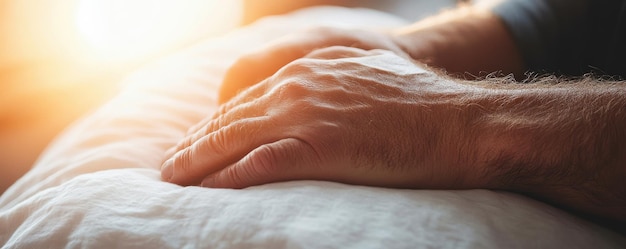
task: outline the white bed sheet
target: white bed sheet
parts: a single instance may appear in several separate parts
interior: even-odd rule
[[[190,126],[215,110],[216,90],[225,70],[239,55],[283,34],[315,25],[328,25],[348,27],[386,27],[402,24],[403,21],[388,15],[364,9],[316,8],[283,17],[273,17],[236,31],[222,38],[210,40],[165,60],[153,64],[129,77],[121,94],[95,112],[78,121],[56,140],[41,157],[36,166],[0,197],[0,244],[4,248],[340,248],[622,248],[626,246],[624,237],[547,205],[515,194],[485,190],[443,191],[386,189],[315,181],[301,181],[271,184],[240,190],[182,187],[160,181],[158,168],[163,160],[164,151],[178,141]]]

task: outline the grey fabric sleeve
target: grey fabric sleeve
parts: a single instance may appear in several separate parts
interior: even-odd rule
[[[530,70],[558,70],[561,56],[559,53],[563,51],[562,46],[569,46],[572,42],[576,42],[576,38],[572,36],[583,23],[586,15],[586,10],[588,5],[591,0],[503,0],[492,8],[493,13],[500,17],[511,33],[518,47],[522,54],[526,67]]]

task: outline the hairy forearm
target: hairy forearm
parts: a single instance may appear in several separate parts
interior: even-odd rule
[[[482,114],[474,121],[476,132],[476,143],[479,153],[477,162],[485,171],[486,178],[490,180],[491,187],[525,193],[576,210],[600,216],[626,221],[626,144],[626,82],[602,82],[592,79],[584,79],[565,82],[556,78],[544,78],[540,82],[528,84],[494,84],[490,82],[481,86],[488,93],[481,97],[483,102],[479,104]]]
[[[511,36],[502,21],[485,7],[461,5],[455,9],[446,11],[434,16],[405,27],[400,28],[392,32],[397,41],[414,59],[432,66],[444,69],[448,72],[464,76],[478,76],[498,71],[504,74],[512,73],[516,75],[521,75],[525,69],[518,50]]]
[[[521,192],[571,209],[626,222],[626,135],[626,82],[608,82],[590,78],[571,80],[546,77],[535,82],[526,84],[515,83],[513,79],[497,78],[467,83],[476,86],[477,92],[470,93],[465,106],[457,107],[468,111],[467,120],[459,121],[468,124],[468,134],[458,135],[474,141],[463,142],[473,147],[459,150],[473,151],[466,157],[474,159],[478,169],[484,169],[484,177],[470,184],[487,183],[483,187]],[[476,6],[462,5],[457,8],[393,31],[397,43],[414,59],[457,76],[484,76],[493,72],[521,76],[525,68],[520,54],[507,29],[500,19],[489,11],[489,6]]]

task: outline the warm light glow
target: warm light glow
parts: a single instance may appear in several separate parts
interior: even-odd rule
[[[76,24],[80,33],[90,46],[94,48],[101,59],[117,61],[132,60],[160,53],[164,51],[201,38],[222,33],[234,27],[239,23],[242,11],[241,1],[229,0],[79,0],[76,10]]]

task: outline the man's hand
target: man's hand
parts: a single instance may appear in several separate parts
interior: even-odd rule
[[[476,157],[470,153],[474,140],[466,130],[472,116],[459,110],[459,100],[468,100],[460,95],[472,92],[472,88],[440,77],[389,51],[377,50],[369,51],[344,47],[332,47],[316,51],[285,66],[272,76],[238,95],[225,104],[217,114],[194,127],[186,138],[173,149],[173,156],[163,164],[162,177],[167,181],[183,185],[200,184],[207,187],[239,188],[280,181],[305,179],[312,180],[326,180],[365,185],[422,188],[472,188],[487,181],[480,179],[483,171],[469,166]]]
[[[625,176],[626,142],[626,85],[588,80],[558,84],[557,78],[546,78],[541,84],[502,84],[507,79],[493,79],[501,84],[451,80],[425,70],[410,61],[391,52],[380,50],[366,51],[354,48],[332,47],[316,51],[287,65],[272,76],[243,92],[222,106],[215,116],[204,121],[191,130],[189,136],[171,150],[173,155],[163,164],[162,177],[167,181],[183,185],[236,188],[288,180],[325,180],[375,186],[441,189],[482,188],[507,190],[525,193],[568,208],[624,222],[626,218],[623,211],[626,206]]]
[[[324,27],[320,27],[289,35],[275,41],[257,52],[246,55],[238,60],[229,70],[226,75],[219,94],[219,102],[224,103],[241,91],[259,82],[272,75],[282,67],[295,60],[303,57],[314,50],[327,47],[336,46],[346,46],[359,48],[367,50],[376,49],[383,49],[392,51],[402,56],[408,57],[408,55],[398,46],[394,36],[380,32]]]

